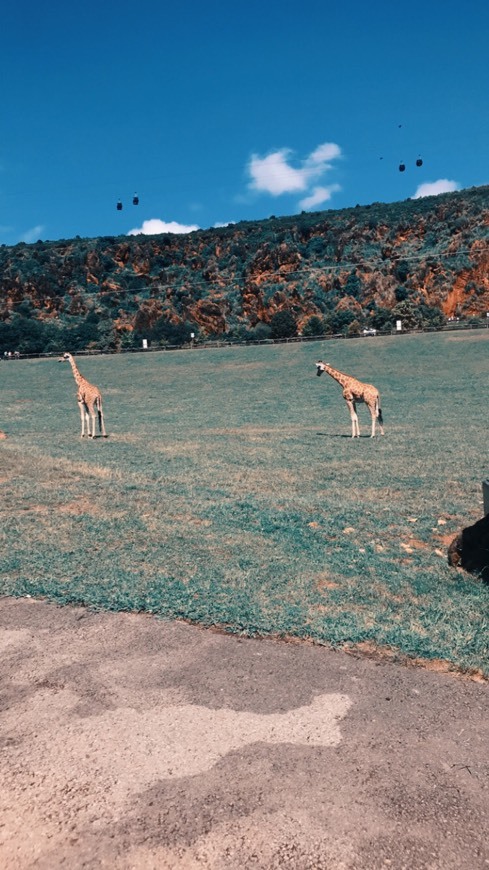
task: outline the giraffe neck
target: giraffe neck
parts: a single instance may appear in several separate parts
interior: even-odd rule
[[[351,377],[341,372],[326,364],[323,369],[335,380],[343,387],[346,387],[351,380]]]
[[[82,377],[80,373],[72,356],[70,354],[69,360],[75,380],[78,386],[79,386],[84,379]]]

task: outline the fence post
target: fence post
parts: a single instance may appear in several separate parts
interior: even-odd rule
[[[489,515],[489,478],[483,480],[482,485],[483,494],[484,514],[485,516]]]

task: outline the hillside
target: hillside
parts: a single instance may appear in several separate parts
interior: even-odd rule
[[[489,186],[392,204],[382,203],[237,224],[182,235],[132,236],[65,240],[0,247],[0,349],[34,352],[140,346],[143,337],[160,344],[185,342],[194,331],[198,338],[221,336],[244,339],[294,333],[354,332],[366,326],[388,330],[399,317],[407,327],[437,325],[450,317],[484,317],[489,309]]]

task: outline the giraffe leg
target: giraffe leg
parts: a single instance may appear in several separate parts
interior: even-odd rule
[[[371,438],[375,437],[375,429],[376,419],[377,415],[375,407],[369,407],[369,408],[371,415],[371,422],[372,426],[371,431]]]
[[[81,418],[81,436],[83,439],[85,432],[85,411],[84,407],[83,402],[78,402]]]
[[[360,437],[359,427],[358,420],[355,403],[351,400],[346,399],[347,403],[350,412],[352,427],[352,438]]]
[[[89,437],[94,438],[95,436],[96,420],[94,407],[92,406],[90,409],[91,431],[90,429],[90,425],[89,428]]]
[[[381,413],[379,409],[377,401],[374,405],[369,405],[369,409],[371,414],[372,422],[372,430],[371,437],[375,437],[375,426],[377,421],[382,436],[384,433],[382,423],[380,422],[381,418]]]
[[[356,429],[356,437],[360,438],[360,434],[358,418],[356,411],[356,407],[354,410],[354,421]]]

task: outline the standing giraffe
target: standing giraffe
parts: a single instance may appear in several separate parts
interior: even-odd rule
[[[59,361],[69,361],[71,366],[78,389],[77,394],[77,400],[81,416],[81,437],[83,438],[85,434],[85,426],[86,424],[87,436],[93,438],[95,435],[95,421],[96,423],[95,410],[98,414],[99,430],[102,437],[107,437],[104,424],[101,393],[97,387],[91,384],[81,375],[71,354],[66,352]]]
[[[343,387],[343,396],[347,403],[351,418],[352,426],[352,438],[360,437],[358,419],[356,409],[356,404],[361,402],[366,404],[370,412],[372,420],[371,438],[375,436],[375,425],[377,420],[379,425],[381,434],[384,436],[382,412],[380,406],[380,399],[378,390],[372,385],[361,382],[354,378],[335,369],[329,364],[318,361],[316,364],[318,377],[324,372],[326,372]]]

